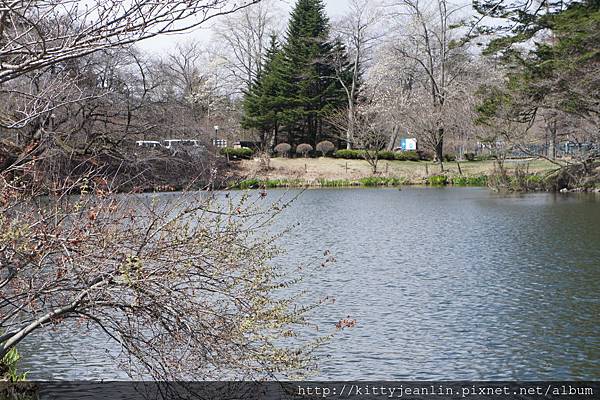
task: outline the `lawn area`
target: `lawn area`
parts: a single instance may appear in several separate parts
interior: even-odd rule
[[[293,159],[283,158],[273,158],[270,162],[270,167],[268,171],[261,168],[260,162],[255,160],[244,160],[240,166],[242,174],[249,178],[256,178],[262,180],[302,180],[309,184],[322,179],[329,180],[356,180],[373,176],[370,165],[365,160],[349,160],[330,158],[297,158]],[[431,162],[397,161],[389,161],[383,160],[379,162],[377,176],[383,177],[402,178],[412,183],[423,183],[428,176],[441,174],[440,166]],[[505,164],[506,168],[511,171],[518,167],[525,169],[532,173],[539,173],[555,169],[554,165],[548,161],[542,160],[526,159],[528,160],[507,160]],[[482,161],[468,162],[460,162],[460,168],[463,176],[472,177],[492,174],[494,170],[494,161]],[[444,163],[445,175],[451,177],[460,176],[459,165],[455,162]]]

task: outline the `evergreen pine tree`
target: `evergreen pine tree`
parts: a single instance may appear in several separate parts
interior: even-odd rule
[[[329,40],[329,21],[324,11],[324,4],[322,0],[298,0],[292,13],[286,36],[287,41],[283,49],[284,59],[281,79],[288,83],[288,90],[284,94],[287,99],[288,106],[283,112],[289,143],[294,144],[305,142],[314,145],[321,139],[325,137],[326,129],[324,119],[325,115],[340,104],[341,98],[340,86],[335,77],[335,71],[332,65],[333,46]]]
[[[329,42],[329,21],[324,11],[323,0],[299,0],[292,12],[284,46],[280,49],[275,37],[271,37],[271,44],[266,54],[264,65],[256,81],[244,96],[242,127],[249,129],[255,129],[260,133],[262,142],[271,146],[280,141],[286,141],[292,144],[309,143],[315,146],[317,142],[328,137],[329,130],[324,117],[333,110],[347,107],[346,95],[337,77],[334,63],[339,61],[340,51],[345,52],[342,44]],[[284,137],[279,133],[285,131]]]
[[[244,115],[242,119],[242,127],[248,129],[256,129],[259,133],[261,142],[264,148],[269,148],[273,146],[276,139],[280,123],[280,116],[281,112],[285,107],[284,103],[285,99],[282,94],[286,89],[285,83],[281,81],[280,75],[281,65],[283,61],[283,56],[276,36],[272,35],[269,47],[266,53],[263,66],[254,83],[250,89],[245,95],[243,105]]]

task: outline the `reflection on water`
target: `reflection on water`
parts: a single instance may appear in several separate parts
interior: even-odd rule
[[[317,296],[331,295],[337,298],[335,304],[322,308],[315,317],[321,325],[333,327],[338,320],[349,315],[359,321],[357,327],[342,332],[321,350],[322,357],[320,379],[512,379],[599,380],[600,374],[600,196],[537,194],[503,196],[481,189],[440,189],[410,188],[401,190],[308,190],[284,214],[280,224],[300,223],[300,227],[284,238],[282,245],[288,250],[287,261],[312,259],[328,248],[334,252],[338,262],[304,284]],[[63,331],[28,339],[22,350],[31,378],[76,379],[121,379],[126,376],[116,368],[107,352],[117,355],[112,345],[98,333],[75,336]]]

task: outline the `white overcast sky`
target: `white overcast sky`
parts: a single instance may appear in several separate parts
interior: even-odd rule
[[[211,35],[211,26],[219,23],[219,18],[208,22],[204,25],[193,31],[185,33],[173,35],[162,35],[139,43],[138,45],[143,51],[157,55],[163,55],[173,49],[179,43],[189,40],[209,40]],[[337,17],[344,14],[349,0],[324,0],[326,7],[326,11],[331,20]],[[296,0],[276,0],[283,12],[287,15],[291,12]]]

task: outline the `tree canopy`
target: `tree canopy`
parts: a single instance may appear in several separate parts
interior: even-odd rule
[[[342,86],[336,76],[335,62],[339,60],[339,53],[342,46],[331,41],[329,37],[330,28],[322,0],[299,0],[292,12],[284,42],[280,49],[275,38],[272,39],[271,45],[264,62],[263,71],[245,97],[244,106],[244,127],[258,129],[264,142],[269,137],[274,143],[279,132],[284,133],[282,137],[292,145],[305,142],[314,145],[323,139],[331,137],[332,133],[324,117],[338,107],[345,106],[345,97]]]

